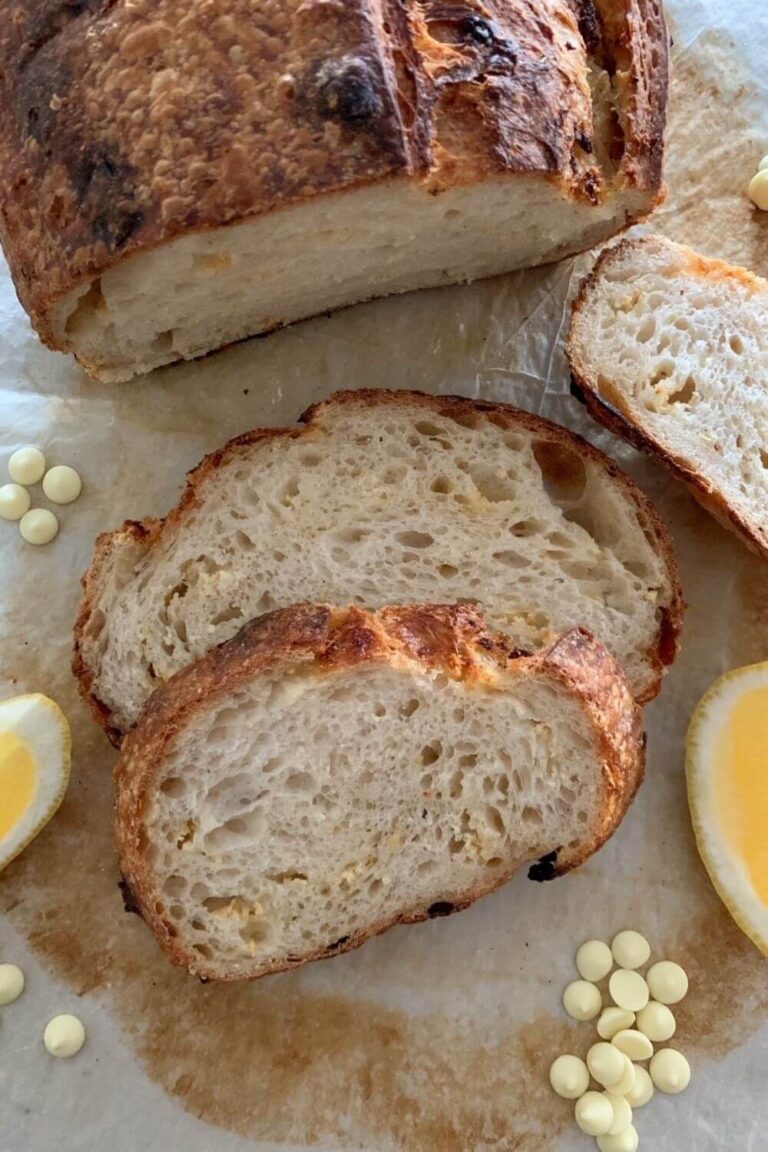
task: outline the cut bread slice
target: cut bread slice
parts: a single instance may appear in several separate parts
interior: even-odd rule
[[[99,538],[76,627],[75,671],[98,716],[115,738],[132,726],[151,691],[181,668],[235,633],[245,621],[272,609],[304,601],[366,604],[477,601],[491,626],[525,649],[541,646],[569,627],[583,625],[597,635],[623,664],[639,700],[657,693],[662,667],[674,659],[682,608],[669,535],[648,501],[614,463],[565,429],[508,406],[414,393],[373,391],[339,394],[305,414],[303,429],[261,430],[242,436],[209,457],[192,473],[180,504],[164,521],[128,522],[120,531]]]
[[[619,667],[600,642],[576,629],[536,656],[521,656],[502,638],[486,632],[481,615],[468,606],[397,606],[377,612],[302,605],[261,617],[157,690],[126,740],[117,772],[116,838],[125,891],[173,961],[208,980],[250,979],[349,950],[397,923],[413,922],[459,910],[506,881],[522,865],[533,860],[531,879],[549,879],[582,863],[616,830],[642,778],[644,745],[640,712]]]
[[[754,552],[768,556],[768,283],[740,268],[702,256],[656,235],[623,242],[605,251],[582,287],[574,308],[568,350],[575,387],[581,392],[592,415],[638,448],[656,454],[724,526],[737,533]]]

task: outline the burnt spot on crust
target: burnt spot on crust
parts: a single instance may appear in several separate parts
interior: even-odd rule
[[[455,905],[447,901],[438,901],[429,906],[427,910],[427,917],[432,918],[443,917],[452,914],[455,910]]]
[[[667,607],[661,607],[659,615],[660,622],[658,650],[660,660],[664,666],[669,666],[674,662],[678,649],[678,640],[680,628],[678,618]]]
[[[125,913],[135,914],[142,918],[141,910],[128,881],[125,876],[121,876],[118,885],[122,898]]]
[[[528,878],[533,881],[540,882],[550,881],[558,875],[557,864],[557,860],[559,849],[555,850],[542,856],[539,860],[530,867],[528,871]]]
[[[350,935],[344,935],[327,946],[326,951],[328,953],[334,953],[344,948],[348,943],[350,939]]]
[[[591,54],[597,53],[601,43],[601,32],[599,15],[594,0],[571,0],[571,4],[578,23],[579,30],[587,50]]]
[[[366,125],[381,115],[383,110],[382,102],[378,93],[376,80],[365,60],[358,56],[347,56],[339,59],[325,61],[316,69],[313,79],[316,106],[323,117],[354,126]]]
[[[97,16],[114,6],[117,0],[33,0],[29,7],[29,21],[24,42],[19,59],[19,66],[22,70],[28,66],[38,53],[60,34],[69,23],[82,15]]]
[[[494,42],[495,36],[493,25],[486,19],[477,15],[473,14],[465,17],[461,24],[461,30],[465,37],[481,45],[487,46]]]
[[[93,239],[103,242],[110,251],[115,251],[124,245],[139,229],[144,221],[144,214],[138,209],[127,209],[123,211],[117,211],[113,213],[104,212],[95,217],[92,224]]]

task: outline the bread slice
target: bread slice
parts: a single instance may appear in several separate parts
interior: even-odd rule
[[[155,0],[148,6],[110,0],[5,0],[0,42],[0,237],[20,298],[41,338],[52,347],[73,352],[92,376],[115,382],[308,316],[389,293],[473,279],[557,259],[596,244],[651,211],[660,198],[668,76],[668,47],[662,0],[497,0],[487,5],[230,0]]]
[[[642,778],[644,746],[640,712],[617,663],[589,633],[575,629],[535,656],[520,656],[503,639],[486,632],[481,615],[469,607],[427,605],[369,610],[302,605],[269,614],[246,625],[238,635],[177,675],[154,694],[126,742],[116,775],[116,837],[125,890],[173,961],[206,979],[233,980],[257,977],[349,950],[392,926],[459,910],[506,881],[522,864],[538,860],[529,875],[545,880],[579,865],[616,830]]]
[[[581,392],[592,415],[635,446],[658,456],[724,526],[737,533],[755,553],[768,554],[768,283],[740,268],[707,258],[657,235],[623,242],[603,253],[590,277],[584,282],[574,307],[568,350],[575,387]]]
[[[76,626],[75,671],[99,718],[116,738],[133,725],[152,689],[264,611],[302,601],[367,604],[477,601],[491,626],[525,649],[540,646],[570,626],[582,625],[592,630],[623,663],[638,698],[645,700],[657,693],[662,668],[675,657],[682,607],[669,535],[648,501],[614,463],[565,429],[508,406],[414,393],[373,391],[339,394],[305,414],[303,429],[260,430],[242,436],[207,458],[191,475],[180,505],[163,521],[129,522],[117,532],[99,537]]]

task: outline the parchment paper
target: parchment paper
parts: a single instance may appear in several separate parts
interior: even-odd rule
[[[39,442],[53,461],[75,464],[86,481],[81,501],[61,510],[62,534],[48,549],[22,548],[15,526],[0,524],[2,693],[38,690],[57,698],[72,722],[75,754],[71,787],[60,815],[0,880],[0,960],[21,963],[28,981],[24,998],[0,1012],[0,1152],[161,1152],[230,1152],[278,1146],[450,1152],[568,1152],[593,1147],[546,1084],[548,1063],[561,1050],[585,1051],[593,1031],[568,1021],[558,1006],[578,942],[632,925],[648,933],[656,953],[681,959],[691,974],[691,994],[679,1013],[678,1038],[693,1064],[693,1085],[682,1098],[656,1098],[637,1118],[642,1148],[661,1152],[768,1149],[768,964],[732,923],[711,889],[696,855],[684,800],[682,741],[692,705],[724,669],[768,656],[768,570],[706,517],[667,474],[593,426],[569,394],[561,346],[567,299],[589,259],[575,262],[480,284],[372,303],[119,388],[90,383],[68,359],[42,349],[32,334],[3,268],[0,280],[0,470],[15,446]],[[549,886],[532,885],[523,877],[455,918],[391,932],[350,955],[248,987],[207,988],[167,965],[144,926],[122,910],[111,843],[111,751],[80,705],[68,670],[72,621],[94,536],[128,517],[162,514],[177,500],[185,470],[229,437],[256,425],[290,423],[307,405],[340,387],[397,386],[498,398],[543,412],[588,435],[620,459],[654,498],[674,529],[689,608],[683,654],[649,712],[648,780],[623,827],[608,847],[576,874]],[[653,223],[668,235],[768,274],[768,216],[753,212],[743,192],[760,156],[768,151],[768,22],[760,0],[670,2],[676,56],[668,162],[669,199]],[[87,1046],[75,1061],[52,1061],[42,1049],[43,1024],[59,1011],[76,1011],[88,1027]]]

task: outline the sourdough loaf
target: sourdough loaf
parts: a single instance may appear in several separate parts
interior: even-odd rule
[[[768,283],[741,268],[707,258],[657,235],[622,243],[606,251],[582,287],[574,307],[568,350],[574,381],[593,416],[634,445],[659,457],[724,526],[737,533],[754,552],[768,556]]]
[[[210,456],[192,473],[179,506],[162,521],[131,522],[99,538],[76,625],[75,670],[86,698],[115,739],[132,726],[150,693],[164,680],[263,612],[306,600],[367,604],[474,601],[481,605],[491,626],[525,650],[543,646],[568,627],[582,625],[593,631],[620,660],[639,699],[647,700],[658,691],[662,669],[674,659],[683,608],[669,533],[643,494],[614,463],[572,433],[537,416],[503,405],[407,392],[365,391],[338,394],[303,416],[303,428],[261,430],[244,435]]]
[[[659,199],[667,85],[667,39],[660,0],[507,0],[449,5],[411,0],[263,0],[170,0],[7,0],[0,25],[0,235],[21,301],[46,344],[75,354],[91,375],[112,382],[320,312],[382,294],[476,278],[552,260],[593,245],[649,211]]]
[[[369,611],[296,605],[250,623],[234,638],[181,672],[155,693],[126,742],[116,776],[116,839],[127,892],[173,961],[206,979],[233,980],[258,977],[351,949],[391,926],[459,910],[506,881],[521,865],[536,860],[530,876],[544,880],[576,867],[616,830],[643,776],[643,738],[639,711],[618,666],[599,642],[577,629],[537,656],[520,657],[468,608],[424,606]]]

